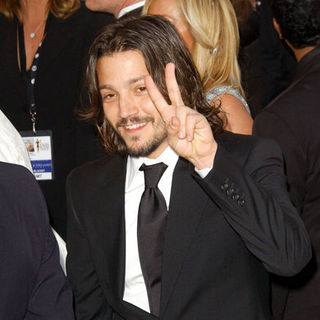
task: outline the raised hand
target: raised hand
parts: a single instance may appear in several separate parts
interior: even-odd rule
[[[166,67],[165,73],[167,90],[171,101],[171,105],[168,104],[161,94],[150,76],[146,77],[145,82],[149,95],[160,114],[167,127],[168,133],[168,144],[174,149],[176,153],[185,158],[189,161],[198,169],[208,168],[213,166],[214,159],[217,149],[217,145],[215,141],[209,124],[205,117],[197,111],[185,106],[183,102],[175,76],[175,67],[173,63],[169,63]]]

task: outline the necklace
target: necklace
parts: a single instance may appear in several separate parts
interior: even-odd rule
[[[29,34],[29,35],[32,40],[34,38],[36,34],[39,30],[42,25],[46,20],[43,20],[37,27],[34,31]]]

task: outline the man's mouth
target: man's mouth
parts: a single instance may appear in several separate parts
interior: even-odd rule
[[[122,126],[126,129],[124,130],[135,130],[145,126],[148,123],[146,122],[142,122],[140,123],[130,124]]]
[[[118,122],[117,127],[120,128],[120,127],[124,129],[126,131],[134,131],[139,130],[146,126],[149,122],[153,122],[154,121],[153,117],[146,117],[142,118],[136,117],[132,117],[134,118],[126,119],[122,119],[122,120]]]

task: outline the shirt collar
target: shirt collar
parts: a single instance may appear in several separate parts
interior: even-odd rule
[[[162,162],[166,164],[168,168],[165,173],[172,171],[172,173],[177,162],[179,157],[177,153],[169,146],[161,153],[161,154],[158,158],[154,159],[152,159],[145,157],[137,157],[139,158],[128,156],[127,170],[127,174],[128,178],[126,181],[126,190],[128,189],[139,171],[139,169],[144,162],[146,165],[150,165]]]
[[[124,8],[119,12],[118,17],[119,18],[131,11],[132,11],[138,8],[143,6],[145,2],[146,1],[140,1],[140,2],[133,4]]]

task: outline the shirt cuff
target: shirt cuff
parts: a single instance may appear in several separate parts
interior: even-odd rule
[[[205,178],[209,173],[212,169],[213,167],[201,169],[200,170],[195,167],[194,169],[197,174],[202,178]]]

